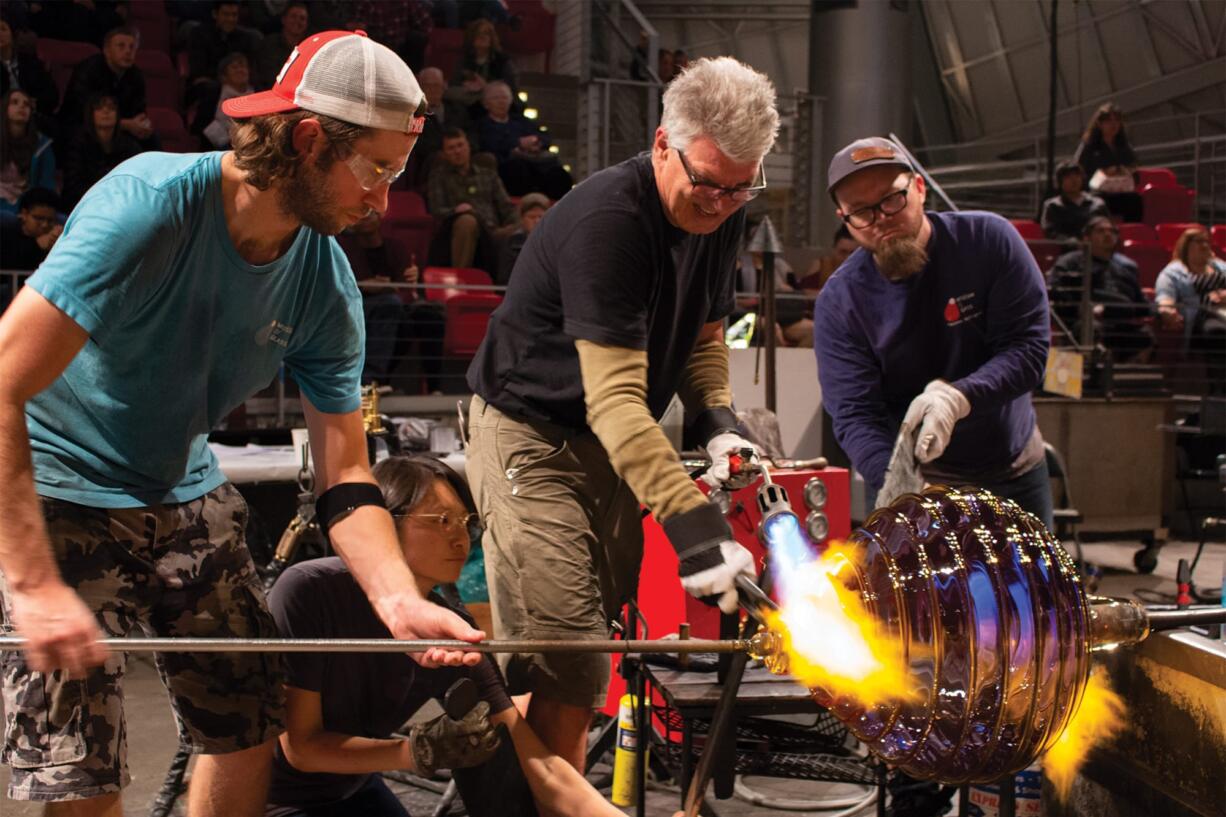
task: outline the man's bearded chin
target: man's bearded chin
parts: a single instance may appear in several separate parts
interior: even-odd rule
[[[874,258],[880,271],[891,281],[902,281],[920,272],[928,262],[928,255],[925,248],[913,237],[899,237],[882,242],[874,253]]]

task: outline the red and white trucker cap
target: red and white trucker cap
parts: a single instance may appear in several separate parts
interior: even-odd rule
[[[222,103],[223,112],[236,119],[299,110],[322,114],[351,124],[408,133],[421,133],[426,109],[425,97],[412,72],[399,56],[389,48],[370,39],[361,31],[325,31],[304,39],[291,53],[270,90],[229,99]]]

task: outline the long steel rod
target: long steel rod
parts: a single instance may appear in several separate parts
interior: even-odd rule
[[[1226,607],[1216,606],[1178,610],[1155,610],[1147,611],[1149,626],[1152,631],[1166,630],[1191,626],[1197,624],[1226,623]]]
[[[311,652],[368,653],[423,652],[434,648],[483,653],[551,653],[555,652],[641,654],[714,653],[747,653],[751,647],[750,641],[741,639],[717,640],[692,639],[686,640],[490,640],[474,643],[452,640],[339,639],[135,638],[104,638],[99,642],[110,649],[122,652],[268,652],[291,653]],[[25,647],[26,638],[0,636],[0,653]]]

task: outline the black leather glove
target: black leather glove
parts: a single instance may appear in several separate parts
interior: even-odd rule
[[[664,531],[677,552],[680,562],[678,570],[683,588],[691,595],[707,604],[718,605],[723,612],[730,614],[736,612],[738,605],[738,596],[735,584],[736,575],[741,574],[756,580],[753,555],[735,540],[721,511],[715,505],[705,504],[677,515],[663,522]]]

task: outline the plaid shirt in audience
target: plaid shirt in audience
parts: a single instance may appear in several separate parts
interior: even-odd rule
[[[367,26],[367,30],[372,38],[391,48],[396,49],[402,45],[410,31],[418,31],[428,34],[432,31],[433,23],[428,5],[417,0],[402,0],[398,2],[388,2],[388,0],[365,0],[355,6],[355,14]]]
[[[517,223],[518,219],[516,211],[496,171],[471,163],[468,173],[464,173],[446,161],[440,159],[430,173],[428,181],[428,203],[431,214],[437,219],[444,220],[452,216],[457,205],[467,203],[471,205],[476,216],[486,229]]]

